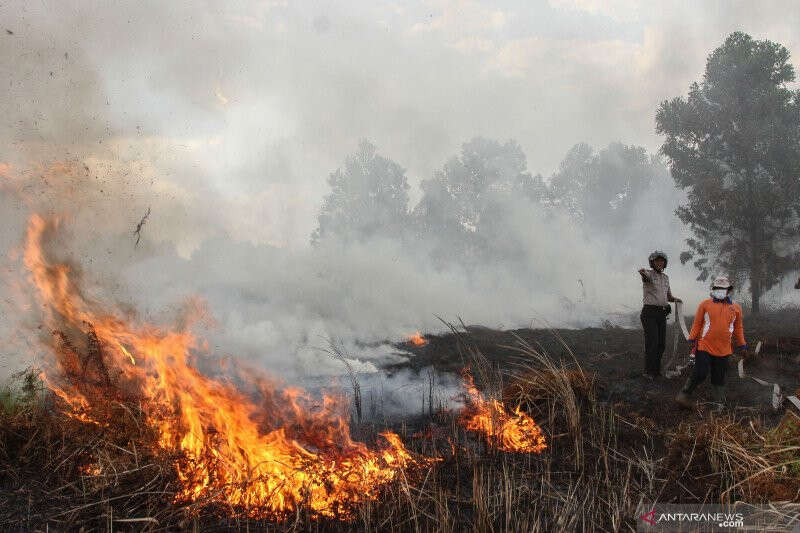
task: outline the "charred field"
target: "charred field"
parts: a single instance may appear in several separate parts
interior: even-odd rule
[[[731,375],[728,408],[720,414],[700,396],[696,410],[682,412],[671,401],[683,378],[646,382],[640,377],[639,330],[613,327],[571,330],[533,329],[503,331],[467,326],[439,335],[426,335],[423,343],[397,345],[415,354],[407,365],[460,373],[468,366],[483,399],[495,399],[509,411],[517,407],[536,421],[547,446],[532,453],[505,451],[499,435],[483,435],[464,426],[464,413],[428,407],[428,412],[384,425],[356,420],[352,404],[332,411],[350,413],[350,419],[288,417],[279,421],[263,419],[258,424],[276,427],[317,456],[305,456],[291,468],[312,472],[294,493],[283,493],[279,483],[266,499],[291,496],[280,512],[260,499],[237,496],[264,489],[264,477],[273,474],[288,482],[285,472],[258,471],[258,464],[248,463],[246,475],[225,480],[224,464],[236,453],[222,443],[224,430],[206,426],[201,457],[185,449],[164,447],[164,428],[153,423],[152,397],[142,393],[106,364],[111,360],[103,334],[92,333],[82,345],[65,337],[80,338],[85,332],[62,333],[78,362],[90,361],[79,381],[66,380],[96,407],[79,411],[31,373],[20,391],[3,403],[0,437],[0,522],[6,531],[261,531],[539,531],[636,530],[636,508],[643,502],[718,503],[740,500],[751,503],[800,501],[800,418],[789,406],[773,411],[765,388]],[[747,361],[746,369],[767,379],[777,379],[785,389],[798,382],[798,354],[788,336],[796,314],[780,313],[752,321],[751,337],[763,339],[765,349]],[[358,458],[371,458],[370,450],[403,450],[402,467],[383,477],[365,477]],[[277,392],[261,394],[265,411],[286,398]],[[400,438],[397,447],[385,445],[388,430]],[[187,494],[187,479],[204,488]],[[312,400],[309,412],[325,412]],[[335,492],[342,480],[356,483]],[[334,498],[320,506],[319,497]],[[97,360],[97,349],[107,354]]]

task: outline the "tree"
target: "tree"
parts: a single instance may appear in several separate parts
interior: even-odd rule
[[[461,153],[451,158],[440,171],[435,172],[434,177],[422,182],[423,196],[413,213],[417,226],[425,237],[436,236],[450,258],[454,252],[467,260],[473,260],[493,249],[493,242],[497,242],[490,234],[489,228],[503,216],[509,198],[519,195],[533,199],[541,196],[546,189],[541,176],[532,177],[527,171],[526,157],[519,144],[512,140],[503,143],[490,139],[476,137],[462,145]]]
[[[668,157],[672,174],[677,186],[687,191],[687,203],[679,207],[675,214],[692,230],[694,237],[687,240],[689,250],[682,253],[681,262],[692,260],[699,273],[698,280],[706,280],[713,269],[724,269],[739,280],[749,279],[753,313],[758,313],[760,296],[795,267],[798,256],[794,244],[799,235],[800,188],[800,93],[786,87],[795,77],[787,49],[768,40],[756,41],[744,33],[735,32],[709,56],[702,82],[692,84],[687,98],[678,97],[661,103],[656,116],[657,133],[667,136],[661,150]]]
[[[595,156],[593,148],[585,143],[578,143],[569,150],[560,164],[558,170],[553,176],[550,183],[552,201],[555,206],[563,209],[577,220],[583,221],[585,209],[593,182],[595,182],[593,168],[593,163]]]
[[[364,241],[380,234],[395,237],[401,234],[409,224],[408,201],[408,185],[405,170],[396,163],[378,154],[375,146],[364,139],[356,153],[346,158],[344,168],[331,173],[328,179],[331,191],[325,198],[318,217],[318,226],[311,236],[312,245],[332,237],[347,241],[354,239]]]
[[[635,206],[645,191],[651,187],[657,175],[665,169],[656,159],[649,157],[644,147],[628,146],[616,141],[596,153],[592,147],[585,143],[578,143],[570,149],[551,180],[550,198],[552,204],[565,210],[588,229],[618,230],[629,223]]]

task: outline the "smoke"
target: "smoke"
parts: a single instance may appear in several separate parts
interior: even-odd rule
[[[524,10],[522,3],[495,10],[469,1],[456,10],[447,1],[433,11],[384,2],[361,7],[319,2],[311,6],[272,1],[197,6],[193,3],[134,2],[121,4],[8,3],[0,8],[0,71],[9,83],[0,107],[4,119],[0,135],[0,248],[4,253],[0,330],[8,373],[29,362],[35,349],[36,307],[21,268],[19,251],[29,213],[61,217],[63,233],[51,251],[76,266],[88,291],[111,306],[135,310],[141,321],[172,322],[188,298],[203,299],[213,319],[202,333],[213,352],[247,359],[290,381],[344,373],[341,364],[323,351],[331,339],[342,339],[357,371],[367,373],[407,356],[383,341],[400,341],[413,331],[441,331],[440,317],[495,327],[596,325],[609,318],[625,325],[640,303],[636,271],[654,247],[669,251],[673,292],[691,304],[705,294],[690,268],[676,261],[686,231],[672,213],[682,197],[665,176],[637,202],[631,224],[612,233],[597,231],[590,237],[564,213],[549,213],[518,200],[496,207],[505,213],[498,235],[515,255],[513,262],[501,256],[477,269],[430,260],[431,242],[420,242],[416,252],[390,238],[309,248],[308,240],[327,187],[325,179],[364,138],[375,140],[381,152],[408,169],[412,203],[421,197],[418,182],[429,177],[473,135],[519,139],[532,168],[549,175],[572,144],[583,139],[600,146],[617,139],[657,149],[651,118],[659,99],[681,93],[696,76],[707,53],[739,17],[718,25],[717,35],[695,39],[691,66],[670,54],[670,25],[647,20],[644,31],[628,19],[611,32],[602,13],[592,13],[589,36],[520,36],[513,14]],[[564,28],[580,14],[551,5],[541,10]],[[138,246],[132,232],[149,209]],[[768,29],[779,23],[760,18]]]
[[[323,350],[332,339],[343,339],[357,372],[376,371],[381,364],[400,361],[404,355],[380,341],[401,341],[415,330],[434,331],[444,328],[437,317],[496,327],[527,325],[579,326],[596,324],[607,317],[631,311],[637,304],[639,286],[633,273],[652,241],[676,236],[669,209],[677,191],[653,189],[638,207],[642,219],[623,232],[588,240],[581,229],[563,214],[551,215],[523,200],[496,207],[505,211],[499,234],[524,256],[521,263],[499,256],[475,269],[462,268],[459,264],[435,265],[427,251],[437,243],[416,242],[416,254],[398,240],[375,238],[365,242],[329,242],[317,247],[289,248],[234,239],[224,217],[214,218],[213,199],[158,178],[148,168],[90,160],[52,165],[26,175],[8,177],[5,200],[16,221],[3,232],[6,245],[22,236],[27,212],[63,217],[62,232],[50,248],[59,258],[75,266],[85,287],[102,300],[121,309],[135,308],[141,319],[161,323],[174,322],[187,298],[202,298],[213,319],[200,334],[209,340],[212,352],[254,360],[285,379],[343,373],[342,365]],[[148,208],[150,213],[140,232],[140,244],[134,231]],[[10,255],[9,268],[19,268],[19,253]],[[35,303],[27,299],[26,306],[34,310]]]

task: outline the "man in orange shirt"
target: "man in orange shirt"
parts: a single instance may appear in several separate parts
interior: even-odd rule
[[[717,276],[712,283],[711,298],[702,301],[697,310],[688,342],[696,351],[696,359],[692,374],[676,398],[677,404],[688,408],[692,406],[690,396],[697,385],[710,373],[714,402],[724,404],[724,389],[728,358],[732,353],[732,340],[735,341],[736,350],[747,350],[743,331],[741,307],[729,298],[734,287],[726,276]]]

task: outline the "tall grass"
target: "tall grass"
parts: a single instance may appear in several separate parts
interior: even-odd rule
[[[175,458],[162,456],[152,444],[156,438],[136,405],[115,404],[115,428],[89,427],[60,413],[47,401],[28,402],[24,409],[1,409],[0,418],[0,529],[7,531],[57,530],[111,531],[217,530],[312,531],[404,531],[427,532],[492,531],[631,531],[636,529],[636,510],[643,502],[664,501],[696,502],[798,500],[800,434],[797,415],[789,412],[781,425],[771,430],[749,422],[716,415],[695,423],[688,421],[675,428],[660,429],[597,399],[598,381],[580,365],[575,357],[557,362],[519,337],[513,345],[515,359],[501,370],[471,344],[466,331],[452,327],[462,348],[460,355],[485,395],[502,400],[508,407],[520,406],[536,420],[546,435],[548,447],[542,454],[508,454],[460,428],[458,414],[440,409],[431,411],[434,382],[429,376],[428,412],[404,420],[394,427],[413,451],[442,458],[430,470],[412,472],[386,488],[378,500],[357,505],[350,520],[319,519],[303,508],[279,522],[249,519],[245,510],[215,506],[204,502],[173,504],[180,482],[171,466]]]

